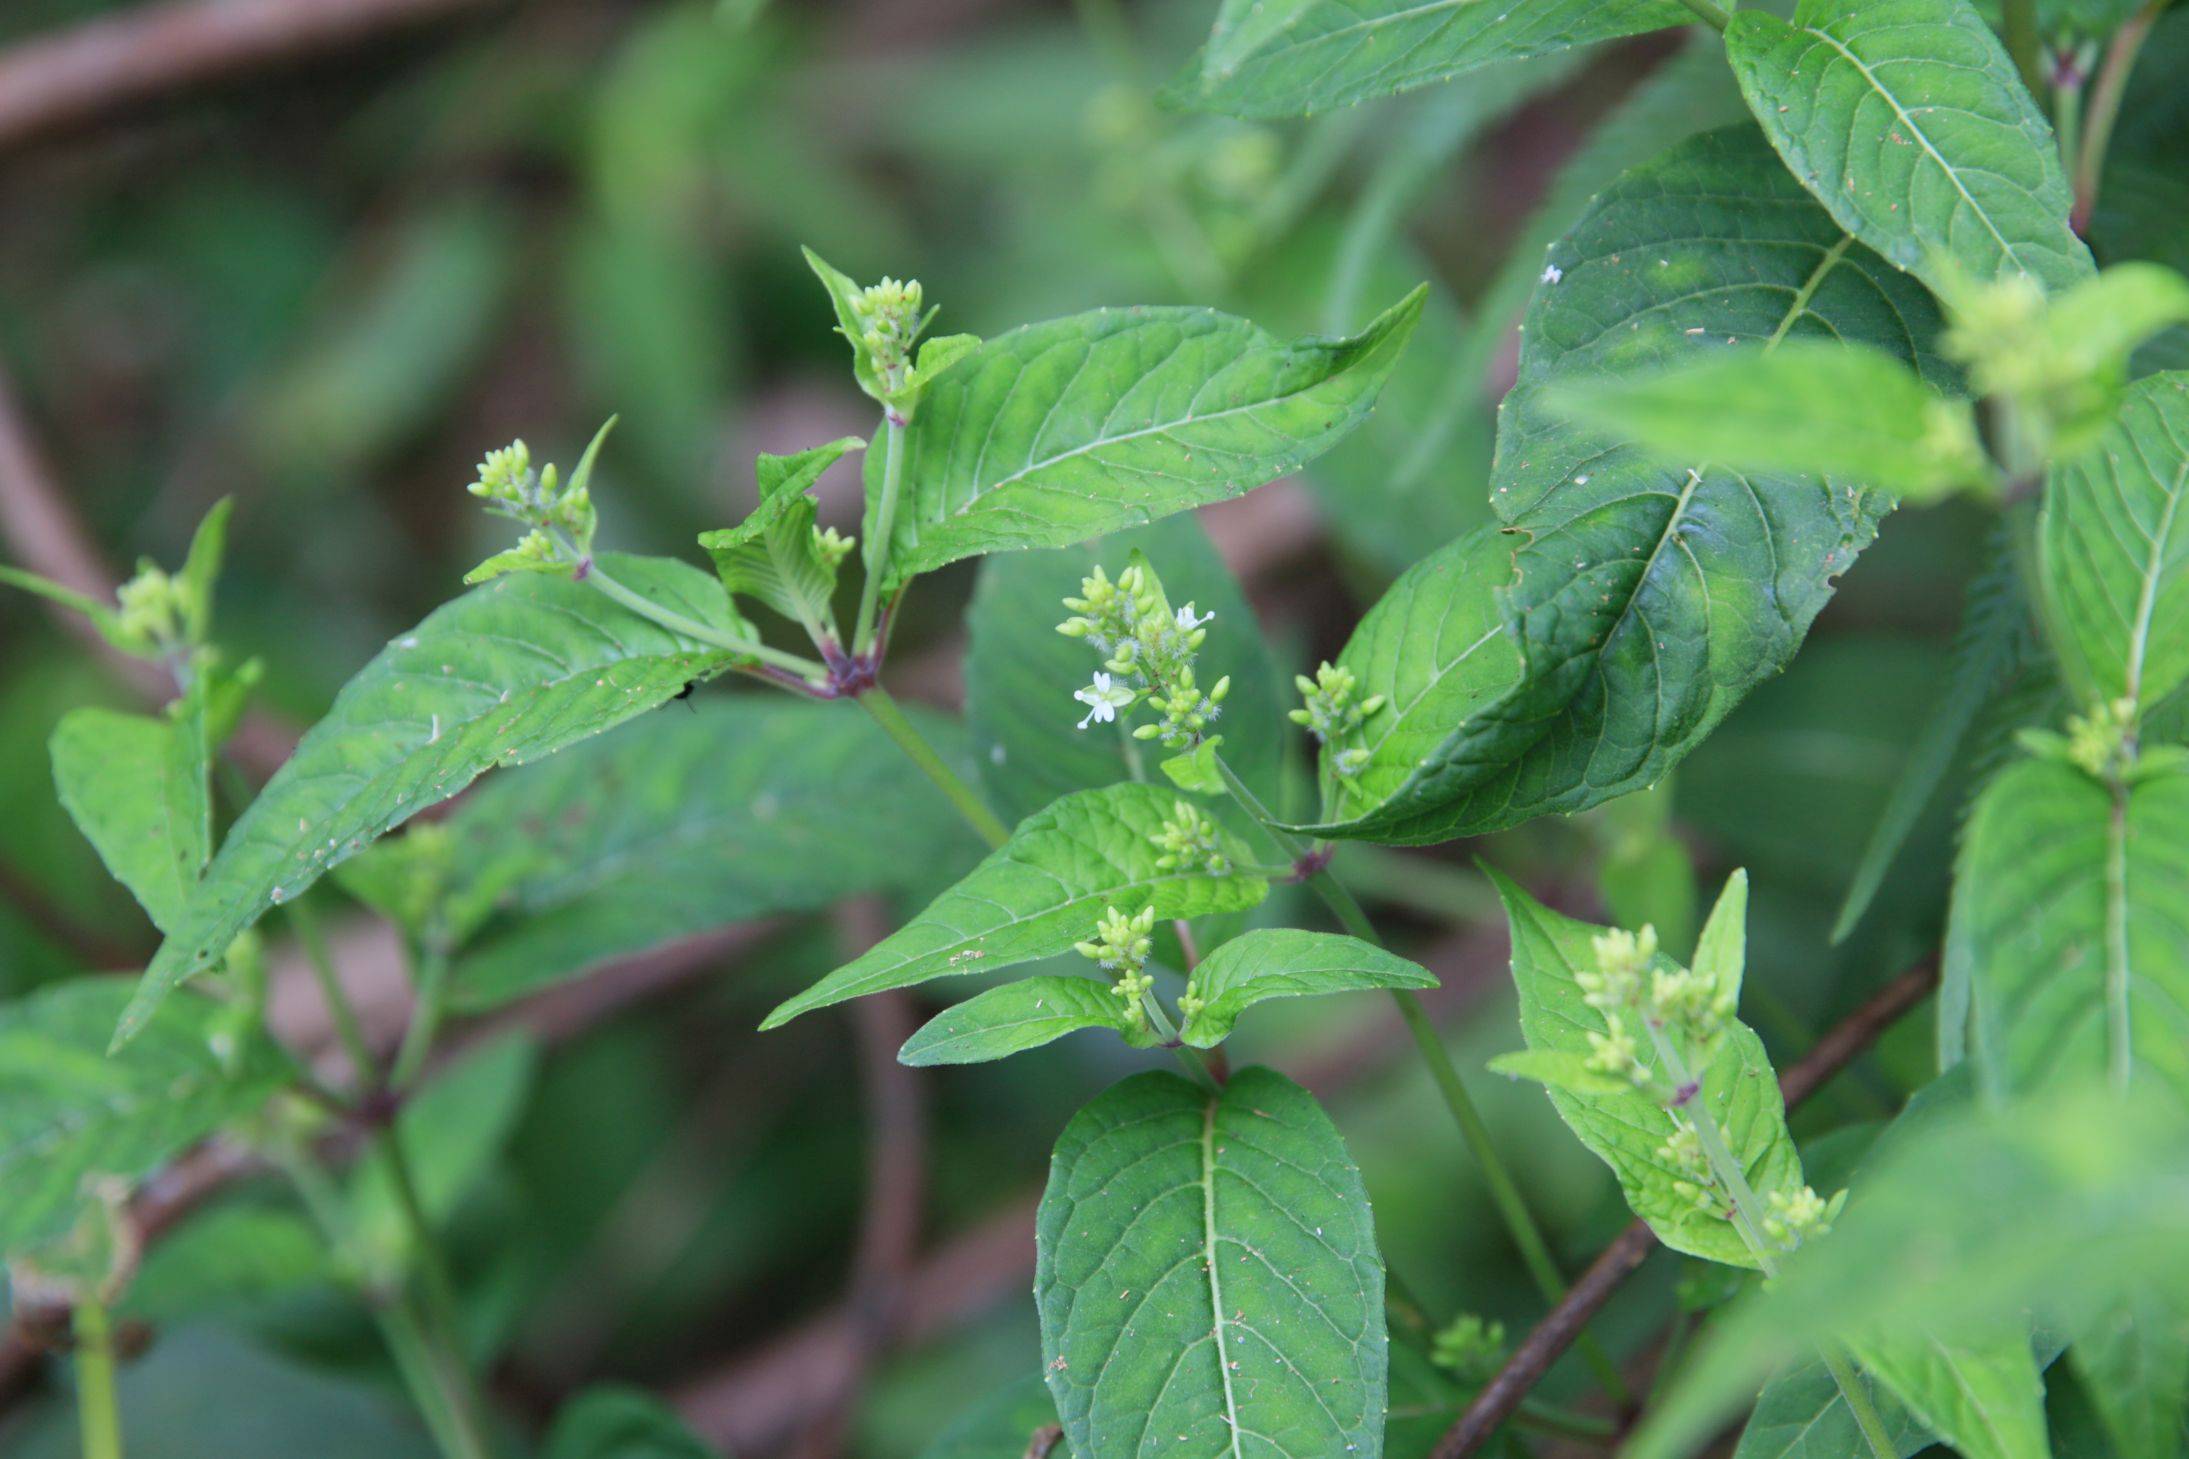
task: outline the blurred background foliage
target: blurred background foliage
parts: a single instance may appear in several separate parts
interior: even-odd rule
[[[946,330],[983,333],[1100,304],[1189,301],[1245,312],[1278,333],[1353,327],[1418,278],[1436,286],[1429,317],[1376,417],[1310,475],[1207,515],[1286,671],[1335,653],[1364,605],[1404,565],[1483,518],[1492,417],[1544,242],[1618,169],[1733,113],[1719,67],[1683,64],[1676,33],[1519,67],[1297,124],[1256,125],[1162,110],[1158,90],[1208,28],[1213,1],[1004,3],[1000,0],[548,0],[482,6],[11,145],[0,159],[0,358],[76,513],[110,562],[174,561],[216,497],[239,499],[221,605],[225,641],[268,662],[265,701],[300,724],[384,641],[450,595],[499,533],[461,490],[482,450],[518,435],[567,461],[611,411],[624,422],[595,482],[608,542],[673,553],[751,505],[751,457],[869,428],[799,243],[858,275],[919,276]],[[797,1381],[854,1263],[869,1132],[849,1020],[839,1013],[759,1037],[759,1014],[837,957],[839,929],[811,918],[499,1075],[444,1136],[470,1146],[454,1241],[470,1334],[512,1412],[545,1416],[576,1388],[611,1378],[662,1391],[711,1437],[772,1453],[831,1421]],[[1937,941],[1959,792],[1934,802],[1853,938],[1826,937],[1884,796],[1936,698],[1983,520],[1956,507],[1894,516],[1783,679],[1763,688],[1657,793],[1572,821],[1364,867],[1356,877],[1448,987],[1438,1002],[1466,1069],[1517,1043],[1498,932],[1466,858],[1485,854],[1572,908],[1691,927],[1693,892],[1745,864],[1754,881],[1749,1004],[1781,1060]],[[136,1299],[156,1336],[124,1378],[134,1454],[423,1454],[363,1317],[333,1295],[245,1196],[154,1252]],[[1111,1042],[1067,1041],[1045,1058],[916,1075],[928,1103],[927,1264],[849,1406],[851,1450],[917,1455],[976,1397],[1027,1377],[1037,1360],[1022,1214],[1068,1112],[1142,1058]],[[1440,1319],[1464,1308],[1524,1324],[1536,1302],[1376,1000],[1251,1024],[1238,1051],[1307,1075],[1325,1092],[1365,1171],[1386,1247]],[[154,936],[53,801],[43,743],[65,707],[128,696],[25,598],[0,599],[0,993],[144,958]],[[2130,101],[2096,239],[2102,255],[2183,258],[2189,104],[2178,90]],[[1480,1079],[1485,1107],[1572,1267],[1624,1223],[1616,1189],[1531,1090]],[[953,706],[971,564],[922,585],[896,640],[902,694]],[[1881,1114],[1926,1071],[1924,1030],[1905,1028],[1802,1115],[1815,1128]],[[26,1457],[71,1452],[64,1403],[34,1385],[11,1406],[0,1448]],[[0,15],[0,52],[131,7],[98,0],[19,0]],[[1604,1319],[1613,1346],[1658,1328],[1682,1271],[1662,1255]],[[205,1263],[254,1273],[211,1310],[172,1293]],[[2180,76],[2189,15],[2175,14],[2138,75]],[[826,479],[822,521],[855,530],[855,467]]]

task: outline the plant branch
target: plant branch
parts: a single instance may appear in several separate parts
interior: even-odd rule
[[[1009,831],[964,780],[941,757],[918,732],[886,690],[875,684],[855,695],[858,702],[902,750],[920,768],[991,848],[1001,847],[1009,838]]]
[[[1657,1244],[1648,1226],[1638,1219],[1628,1225],[1576,1282],[1570,1294],[1531,1330],[1456,1423],[1440,1439],[1430,1459],[1459,1459],[1480,1449],[1508,1418]],[[1825,1035],[1779,1078],[1782,1097],[1789,1108],[1799,1105],[1850,1064],[1895,1022],[1923,1001],[1935,988],[1938,974],[1934,959],[1900,974]]]
[[[81,1453],[84,1459],[121,1459],[123,1452],[111,1325],[108,1312],[98,1296],[85,1296],[77,1302],[73,1315]]]

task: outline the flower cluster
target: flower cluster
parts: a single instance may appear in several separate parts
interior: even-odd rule
[[[1218,832],[1213,820],[1183,798],[1174,802],[1173,814],[1150,839],[1160,853],[1155,864],[1158,869],[1167,871],[1185,869],[1203,871],[1211,875],[1222,875],[1231,871],[1231,861],[1218,844]]]
[[[1719,1191],[1698,1133],[1692,1124],[1675,1111],[1672,1115],[1673,1133],[1656,1149],[1657,1158],[1678,1174],[1673,1187],[1676,1194],[1689,1201],[1700,1211],[1723,1215],[1727,1204],[1726,1196]]]
[[[2068,721],[2067,752],[2069,760],[2097,780],[2112,782],[2121,779],[2127,772],[2133,759],[2132,736],[2135,725],[2137,706],[2133,699],[2120,698],[2094,706],[2086,715],[2071,716]]]
[[[1118,712],[1143,700],[1162,714],[1161,721],[1134,729],[1136,739],[1159,739],[1170,749],[1186,749],[1197,743],[1218,716],[1231,684],[1228,675],[1204,690],[1195,679],[1194,661],[1214,614],[1197,614],[1191,602],[1172,612],[1153,572],[1137,561],[1111,580],[1099,565],[1082,583],[1080,595],[1062,600],[1073,616],[1057,627],[1064,636],[1083,640],[1105,656],[1104,668],[1074,697],[1091,708],[1079,727],[1114,721]]]
[[[825,528],[816,526],[812,530],[812,541],[815,554],[830,569],[839,568],[848,557],[856,545],[856,539],[841,533],[832,527]]]
[[[1592,944],[1598,968],[1576,972],[1576,979],[1587,1003],[1605,1016],[1606,1032],[1587,1034],[1591,1049],[1588,1059],[1589,1068],[1641,1085],[1647,1083],[1650,1075],[1639,1059],[1640,1047],[1625,1018],[1641,1004],[1645,972],[1657,954],[1657,938],[1654,927],[1646,925],[1638,935],[1616,928],[1594,937]]]
[[[1480,1383],[1494,1375],[1503,1360],[1506,1344],[1506,1331],[1503,1323],[1471,1313],[1462,1313],[1432,1336],[1431,1362],[1466,1383]]]
[[[1828,1234],[1832,1223],[1845,1202],[1846,1192],[1841,1191],[1828,1201],[1818,1196],[1812,1187],[1804,1185],[1793,1191],[1772,1191],[1766,1197],[1766,1214],[1763,1221],[1764,1234],[1790,1251],[1808,1240]]]
[[[566,488],[557,467],[550,463],[535,471],[525,442],[520,439],[501,449],[488,452],[467,490],[485,500],[492,512],[524,523],[531,529],[512,552],[510,566],[551,565],[561,559],[561,545],[556,535],[567,538],[581,558],[589,552],[598,519],[583,469]]]
[[[871,363],[886,396],[901,392],[910,380],[915,342],[933,315],[923,314],[924,292],[919,280],[900,281],[886,276],[877,283],[857,292],[849,301],[853,324],[858,331],[853,340]]]
[[[1353,734],[1384,707],[1386,700],[1380,693],[1357,701],[1354,696],[1359,683],[1351,670],[1324,662],[1318,668],[1314,680],[1300,674],[1294,679],[1305,705],[1288,713],[1291,721],[1308,729],[1318,741],[1328,746]],[[1354,746],[1335,751],[1330,762],[1340,781],[1351,782],[1366,765],[1370,754],[1365,747]]]
[[[179,641],[185,608],[183,590],[172,576],[150,561],[143,560],[136,574],[117,588],[117,629],[126,638],[152,645],[157,651],[166,652]]]
[[[1076,943],[1075,950],[1107,972],[1118,974],[1111,990],[1124,1002],[1123,1018],[1131,1028],[1144,1029],[1148,1020],[1144,1000],[1154,981],[1144,968],[1152,947],[1152,931],[1155,915],[1152,905],[1129,917],[1110,906],[1097,924],[1095,939]]]

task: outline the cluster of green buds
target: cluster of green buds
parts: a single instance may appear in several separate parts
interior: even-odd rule
[[[1212,875],[1225,875],[1231,870],[1231,862],[1218,843],[1217,829],[1213,820],[1188,801],[1179,799],[1174,802],[1174,812],[1150,839],[1160,853],[1155,864],[1158,869],[1168,871],[1187,869],[1202,871]]]
[[[2137,704],[2132,698],[2119,698],[2095,705],[2088,713],[2068,718],[2067,753],[2069,760],[2094,778],[2111,784],[2122,780],[2131,768],[2134,757],[2133,737],[2137,715]]]
[[[136,574],[117,588],[117,627],[124,636],[148,644],[154,652],[166,653],[176,647],[182,638],[186,604],[183,589],[176,579],[149,559],[141,559]]]
[[[1324,662],[1319,666],[1313,679],[1297,674],[1294,681],[1303,699],[1303,707],[1289,712],[1291,721],[1308,729],[1319,742],[1329,747],[1355,734],[1386,705],[1386,697],[1379,694],[1356,700],[1357,679],[1351,670]],[[1349,784],[1366,765],[1370,751],[1357,745],[1335,750],[1329,762],[1340,780]]]
[[[1084,641],[1105,656],[1104,667],[1074,697],[1091,708],[1078,727],[1114,721],[1118,713],[1142,701],[1161,713],[1161,720],[1135,728],[1135,739],[1158,739],[1170,749],[1185,749],[1197,744],[1219,715],[1231,682],[1227,675],[1204,690],[1197,681],[1193,664],[1214,614],[1197,614],[1191,601],[1173,612],[1153,571],[1137,560],[1112,580],[1099,565],[1082,581],[1080,595],[1062,600],[1073,615],[1057,627],[1060,634]]]
[[[1152,948],[1152,931],[1156,917],[1152,905],[1129,917],[1110,906],[1097,924],[1095,939],[1075,944],[1077,953],[1095,962],[1104,972],[1117,974],[1111,990],[1124,1002],[1123,1020],[1138,1031],[1146,1028],[1147,1016],[1144,1000],[1153,987],[1153,979],[1144,969]]]
[[[509,572],[550,570],[566,565],[582,565],[589,560],[598,517],[588,490],[591,467],[600,443],[614,423],[612,419],[597,435],[567,485],[552,462],[535,471],[527,444],[521,439],[485,455],[468,490],[486,502],[491,513],[524,523],[529,530],[516,546],[495,556],[468,575],[466,581],[477,582]]]
[[[856,333],[854,343],[872,363],[886,395],[901,391],[909,379],[916,339],[933,317],[933,310],[923,314],[924,292],[919,280],[902,281],[885,276],[877,283],[861,290],[849,301]]]
[[[1645,974],[1657,953],[1657,936],[1653,925],[1645,925],[1638,934],[1615,928],[1591,940],[1598,966],[1593,970],[1582,969],[1575,975],[1587,1004],[1602,1013],[1607,1026],[1605,1033],[1590,1031],[1588,1065],[1593,1070],[1641,1085],[1647,1083],[1650,1075],[1640,1059],[1640,1046],[1626,1020],[1641,1001]]]
[[[1503,1361],[1506,1345],[1506,1330],[1503,1323],[1472,1313],[1462,1313],[1433,1335],[1430,1357],[1432,1362],[1465,1383],[1481,1383],[1494,1375]]]
[[[1721,1215],[1727,1204],[1727,1197],[1718,1189],[1699,1135],[1693,1124],[1675,1111],[1672,1115],[1673,1131],[1656,1150],[1657,1159],[1678,1174],[1674,1184],[1675,1193],[1702,1211]]]
[[[841,533],[832,527],[818,527],[812,528],[812,540],[815,553],[829,568],[839,568],[855,548],[857,539]]]

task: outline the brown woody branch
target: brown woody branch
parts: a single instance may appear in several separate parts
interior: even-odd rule
[[[1478,1450],[1509,1417],[1616,1291],[1658,1244],[1648,1225],[1637,1219],[1622,1231],[1573,1286],[1564,1299],[1536,1325],[1432,1451],[1432,1459],[1459,1459]],[[1936,961],[1927,961],[1899,975],[1820,1039],[1807,1055],[1786,1070],[1780,1080],[1782,1096],[1789,1107],[1800,1104],[1848,1066],[1888,1028],[1930,994],[1937,981]]]

